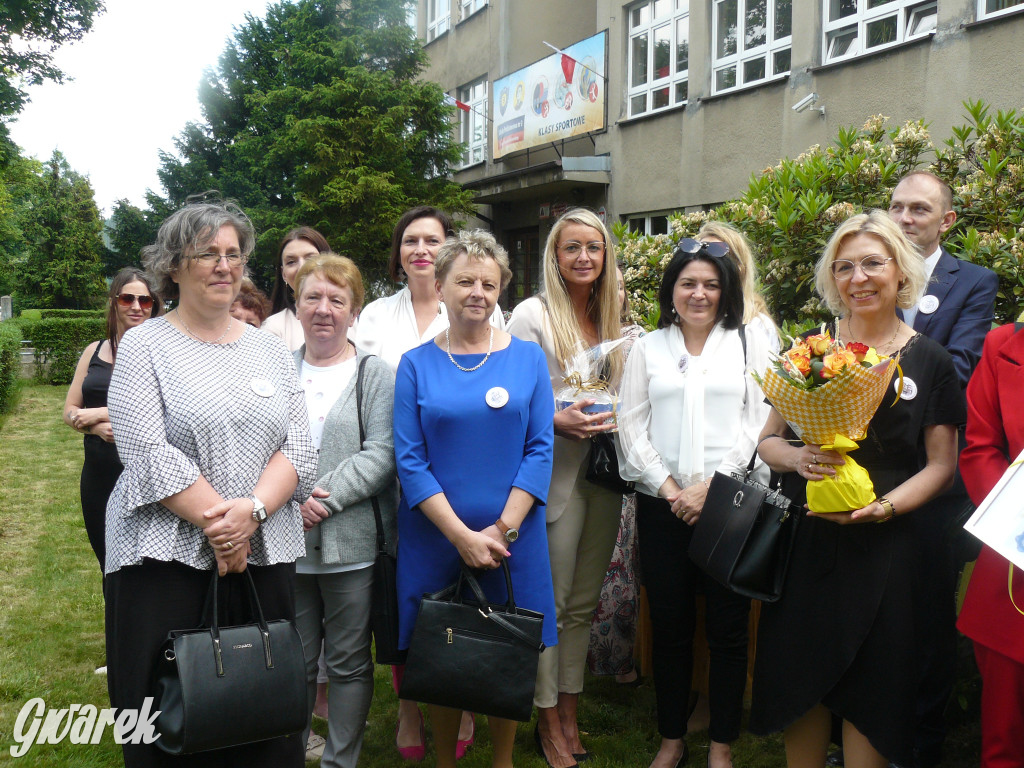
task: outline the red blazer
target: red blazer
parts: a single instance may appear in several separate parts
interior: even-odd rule
[[[1010,324],[991,331],[986,338],[981,359],[967,389],[967,444],[960,456],[960,472],[974,504],[980,504],[1024,446],[1024,330],[1016,333],[1014,325]],[[977,642],[1024,665],[1024,617],[1011,602],[1008,591],[1009,562],[986,546],[975,565],[958,623],[959,630]],[[1014,600],[1024,611],[1024,572],[1015,568],[1013,576]]]

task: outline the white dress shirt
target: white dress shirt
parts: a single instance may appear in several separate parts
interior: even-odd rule
[[[935,252],[925,259],[925,263],[927,278],[925,283],[926,288],[913,307],[904,311],[904,322],[912,328],[914,327],[914,322],[919,311],[921,298],[927,294],[927,287],[931,280],[932,275],[937,264],[941,256],[942,250],[940,245]]]

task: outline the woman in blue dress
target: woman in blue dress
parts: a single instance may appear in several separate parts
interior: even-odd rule
[[[479,581],[491,602],[505,602],[504,576],[496,570],[507,556],[518,606],[544,613],[543,642],[553,646],[557,641],[544,509],[551,474],[553,439],[553,397],[544,353],[537,345],[514,338],[488,323],[499,294],[511,278],[507,255],[490,234],[477,230],[447,239],[435,262],[437,290],[449,316],[449,328],[431,341],[406,353],[399,364],[395,392],[394,426],[396,459],[403,492],[399,509],[398,581],[401,647],[408,646],[422,595],[445,587],[457,578],[460,559],[475,568],[488,570]],[[460,711],[431,705],[430,713],[439,768],[454,768]],[[516,722],[491,717],[494,768],[511,767]]]

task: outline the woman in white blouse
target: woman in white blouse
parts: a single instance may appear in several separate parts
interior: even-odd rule
[[[290,351],[296,351],[304,342],[303,328],[296,315],[295,308],[295,279],[299,270],[306,260],[319,254],[330,252],[330,247],[325,237],[313,228],[302,226],[289,231],[279,244],[275,283],[272,291],[271,300],[273,314],[264,321],[261,328],[282,339]]]
[[[659,293],[659,329],[636,341],[628,360],[622,384],[619,423],[621,476],[637,483],[637,532],[653,629],[653,669],[661,744],[651,768],[669,768],[687,762],[686,741],[695,618],[694,593],[699,585],[706,596],[706,626],[710,652],[710,767],[725,768],[731,765],[730,743],[739,736],[747,665],[747,627],[750,602],[701,574],[686,556],[694,525],[699,518],[713,472],[742,471],[754,452],[757,436],[769,412],[759,388],[750,373],[767,367],[768,351],[765,334],[745,331],[743,295],[737,268],[726,256],[728,247],[720,242],[703,243],[688,238],[682,239],[666,270]]]
[[[403,353],[433,339],[448,327],[448,315],[438,297],[435,288],[434,262],[438,251],[448,236],[455,234],[450,216],[432,206],[419,206],[405,212],[397,223],[393,235],[388,271],[394,282],[405,284],[396,294],[373,301],[361,311],[355,334],[360,348],[379,356],[396,370]],[[504,329],[504,320],[500,307],[496,306],[490,323],[497,328]]]

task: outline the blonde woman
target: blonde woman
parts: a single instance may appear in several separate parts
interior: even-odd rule
[[[724,242],[729,248],[728,257],[738,268],[742,290],[744,306],[743,324],[764,334],[771,352],[778,353],[780,348],[779,332],[771,317],[767,304],[758,287],[757,280],[757,269],[753,256],[751,245],[746,235],[730,223],[719,221],[709,221],[703,225],[696,235],[696,240],[706,243],[711,242]]]
[[[554,414],[554,460],[546,513],[547,531],[558,626],[558,646],[546,649],[541,657],[535,699],[540,714],[535,735],[538,750],[553,768],[569,768],[588,756],[580,740],[576,713],[579,694],[582,690],[592,613],[598,601],[602,582],[616,540],[622,496],[588,482],[584,476],[592,435],[613,429],[606,414],[586,414],[582,409],[594,400],[584,400]],[[540,344],[545,354],[553,389],[561,389],[570,360],[576,352],[620,336],[619,302],[613,243],[602,221],[591,211],[579,208],[566,212],[553,226],[544,248],[543,295],[525,300],[515,308],[507,330],[515,336]],[[606,374],[613,384],[620,380],[622,369],[622,354],[612,353]]]

